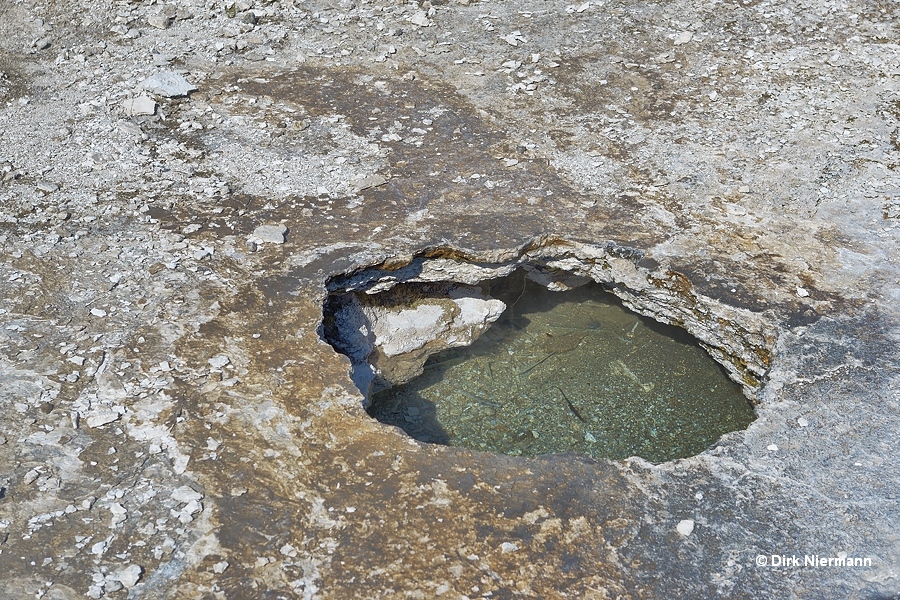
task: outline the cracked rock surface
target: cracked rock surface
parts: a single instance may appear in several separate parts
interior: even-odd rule
[[[0,411],[0,598],[662,598],[890,598],[900,594],[900,362],[896,350],[900,335],[900,57],[898,4],[885,1],[557,2],[326,0],[182,0],[164,5],[21,0],[0,4]],[[696,457],[667,463],[596,461],[573,455],[515,458],[418,443],[366,416],[348,359],[319,338],[328,291],[410,281],[473,283],[527,261],[604,282],[633,309],[691,330],[756,398],[758,420]],[[865,566],[803,567],[804,556],[871,559]],[[801,566],[772,566],[774,556],[799,556]]]

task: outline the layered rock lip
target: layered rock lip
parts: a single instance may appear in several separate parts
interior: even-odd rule
[[[350,274],[334,276],[325,285],[342,305],[340,311],[351,311],[341,318],[355,323],[348,330],[364,332],[355,344],[345,339],[336,345],[354,361],[354,381],[367,395],[372,392],[370,377],[376,377],[362,363],[384,363],[386,358],[421,350],[430,341],[454,336],[448,329],[453,320],[452,311],[416,298],[417,309],[389,297],[384,302],[401,304],[400,309],[387,312],[364,308],[346,294],[355,293],[364,298],[407,284],[474,285],[486,280],[506,276],[521,267],[532,280],[560,289],[588,281],[602,283],[632,310],[667,324],[674,324],[694,335],[743,387],[748,397],[755,398],[773,360],[779,332],[778,315],[791,314],[794,305],[772,306],[764,314],[724,303],[696,291],[687,275],[668,269],[650,269],[640,266],[646,257],[642,251],[610,244],[599,245],[567,241],[553,236],[543,236],[512,250],[480,255],[450,248],[428,249],[410,258],[403,265],[391,259],[386,270],[383,265],[359,269]],[[420,372],[428,356],[454,344],[444,343],[419,352],[413,362],[417,365],[402,376],[376,387],[404,383]],[[498,317],[500,308],[481,305],[474,318],[485,323]],[[464,287],[452,287],[442,290],[448,299],[463,294]],[[470,334],[459,340],[459,345],[468,345],[475,338]],[[469,302],[479,303],[472,290]],[[336,310],[326,305],[326,312]],[[395,336],[390,333],[404,331]]]

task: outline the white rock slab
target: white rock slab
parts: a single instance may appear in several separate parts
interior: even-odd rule
[[[176,97],[185,96],[198,88],[189,82],[181,75],[168,71],[162,71],[149,77],[139,84],[140,88],[154,94],[166,97]]]
[[[126,114],[130,116],[152,115],[155,113],[157,104],[153,99],[145,95],[141,95],[134,98],[127,99],[122,103]]]
[[[693,520],[689,519],[685,519],[680,521],[676,527],[677,532],[681,535],[687,537],[693,532],[695,524]]]
[[[275,224],[273,225],[261,225],[255,228],[253,232],[252,237],[261,242],[268,243],[283,244],[285,241],[285,237],[289,229],[284,224]]]

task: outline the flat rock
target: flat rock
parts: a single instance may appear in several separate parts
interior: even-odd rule
[[[378,187],[387,183],[388,179],[382,175],[376,173],[352,180],[352,184],[357,191],[363,191],[367,189]]]
[[[676,529],[679,534],[685,537],[689,536],[693,532],[695,525],[694,521],[690,519],[681,520],[677,525]]]
[[[51,193],[55,192],[59,190],[59,185],[53,182],[45,180],[40,180],[36,183],[36,187],[43,192],[47,193]]]
[[[169,71],[161,71],[144,80],[139,84],[139,88],[158,95],[171,98],[185,96],[197,89],[194,85],[187,81],[182,75]]]
[[[162,13],[156,13],[158,14],[153,14],[147,17],[148,24],[156,28],[161,29],[166,29],[171,26],[173,19],[172,17],[166,14]]]
[[[114,572],[114,577],[126,588],[132,588],[138,583],[143,573],[143,568],[139,565],[135,564],[131,564],[119,570]]]
[[[153,115],[156,110],[156,101],[145,95],[134,97],[123,101],[123,106],[126,114],[130,116]]]
[[[252,235],[260,242],[266,243],[283,244],[285,240],[288,229],[284,224],[268,224],[264,225],[261,225],[255,228]]]
[[[87,424],[90,428],[95,428],[103,426],[118,420],[121,416],[121,412],[111,409],[100,409],[91,413],[85,420]]]
[[[181,486],[172,492],[171,498],[177,502],[182,503],[188,503],[201,500],[204,496],[202,493],[198,492],[189,486]]]

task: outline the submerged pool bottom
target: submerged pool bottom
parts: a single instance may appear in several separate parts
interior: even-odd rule
[[[634,314],[596,283],[565,292],[552,292],[518,272],[506,278],[483,284],[486,293],[507,303],[506,312],[471,347],[451,349],[430,358],[423,375],[406,384],[373,395],[368,414],[384,423],[398,426],[417,440],[513,455],[536,455],[574,451],[598,458],[621,459],[635,455],[656,463],[695,455],[706,449],[725,433],[745,428],[755,417],[753,406],[722,369],[686,331]]]

